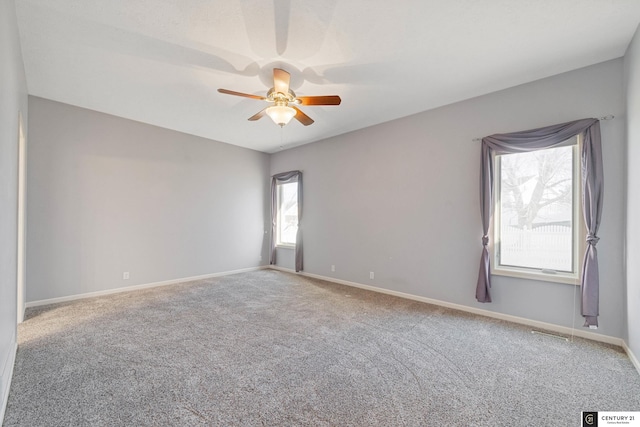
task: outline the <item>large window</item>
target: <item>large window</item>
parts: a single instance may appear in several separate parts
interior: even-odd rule
[[[580,188],[578,140],[575,136],[559,147],[528,152],[496,156],[496,165],[495,211],[493,228],[494,234],[494,251],[493,274],[526,277],[577,284],[579,262],[580,240],[583,228],[579,216],[580,198]]]
[[[276,245],[281,246],[295,246],[296,242],[296,236],[298,225],[298,182],[285,183],[277,184],[277,206],[276,229]]]

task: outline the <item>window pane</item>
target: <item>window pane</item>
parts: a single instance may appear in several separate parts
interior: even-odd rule
[[[297,181],[293,183],[280,184],[278,190],[278,210],[277,233],[278,235],[277,244],[295,244],[296,240],[298,217],[297,191],[298,187]]]
[[[573,266],[573,146],[562,147],[525,153],[502,155],[500,161],[500,193],[499,212],[500,216],[499,265],[572,272]]]

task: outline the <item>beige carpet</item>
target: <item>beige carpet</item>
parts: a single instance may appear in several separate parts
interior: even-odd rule
[[[4,426],[564,426],[580,426],[580,411],[640,411],[640,378],[622,349],[576,338],[573,343],[531,333],[527,327],[271,270],[259,271],[30,309],[25,322],[19,326],[19,347]]]

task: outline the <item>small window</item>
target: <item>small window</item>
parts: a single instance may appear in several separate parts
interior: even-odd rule
[[[580,189],[578,138],[573,137],[560,147],[529,152],[496,156],[496,202],[493,227],[494,235],[494,263],[493,274],[506,275],[577,284],[579,265],[579,254],[583,229],[579,213]]]
[[[277,207],[276,230],[276,244],[279,246],[295,246],[296,242],[296,236],[298,225],[298,182],[293,182],[289,183],[277,184]]]

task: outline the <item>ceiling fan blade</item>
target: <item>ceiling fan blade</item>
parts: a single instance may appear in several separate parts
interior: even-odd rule
[[[296,111],[296,115],[293,117],[297,120],[305,126],[306,126],[310,125],[314,123],[314,120],[312,119],[299,109],[295,107],[293,107]]]
[[[244,97],[253,99],[262,100],[266,100],[266,98],[261,96],[243,93],[220,88],[219,90],[218,88],[218,92],[225,94]]]
[[[274,68],[274,88],[275,92],[279,92],[287,95],[289,92],[290,78],[290,74],[286,71],[278,68]]]
[[[269,107],[267,107],[249,118],[248,120],[251,121],[255,121],[260,119],[261,118],[266,115],[266,109]]]
[[[301,105],[340,105],[341,101],[340,97],[336,95],[329,96],[301,96],[296,98],[299,100]]]

